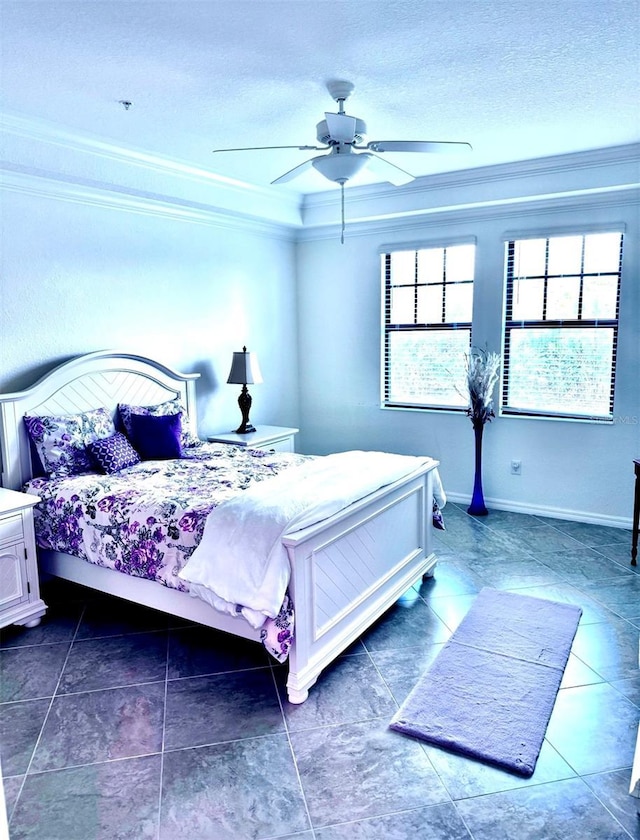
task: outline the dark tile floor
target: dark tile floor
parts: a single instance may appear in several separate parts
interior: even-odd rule
[[[482,519],[469,518],[462,508],[450,503],[446,509],[447,532],[438,534],[436,576],[406,597],[323,675],[303,706],[289,706],[284,691],[285,669],[270,661],[261,648],[60,582],[43,587],[51,610],[42,625],[32,630],[4,629],[0,652],[0,746],[12,840],[143,840],[266,840],[273,837],[306,840],[470,840],[624,840],[640,837],[640,822],[628,788],[640,708],[638,649],[640,633],[640,576],[629,564],[631,532],[497,511]],[[478,591],[486,585],[582,605],[583,615],[534,776],[526,780],[404,737],[387,729],[391,716],[470,607]]]

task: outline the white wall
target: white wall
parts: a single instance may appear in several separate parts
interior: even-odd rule
[[[440,460],[444,486],[453,500],[468,501],[473,487],[474,439],[470,421],[462,414],[380,409],[380,279],[379,252],[382,245],[437,241],[469,235],[477,237],[476,283],[474,297],[474,344],[500,351],[503,296],[503,240],[507,232],[544,231],[550,233],[576,227],[623,224],[626,230],[614,423],[609,425],[498,417],[484,431],[484,487],[487,503],[496,507],[630,526],[634,482],[632,459],[640,456],[640,266],[638,241],[640,233],[636,149],[600,154],[519,167],[510,178],[504,166],[462,175],[432,181],[405,196],[403,215],[400,190],[394,194],[397,210],[383,219],[382,200],[357,191],[347,194],[347,214],[362,219],[347,225],[345,245],[340,245],[338,228],[326,228],[327,219],[338,210],[326,197],[310,201],[305,219],[310,223],[299,246],[298,263],[300,343],[301,442],[306,451],[320,453],[352,448],[383,449],[409,454],[428,454]],[[522,475],[510,475],[511,459],[522,460]]]
[[[100,188],[84,193],[82,200],[70,200],[62,187],[35,192],[26,188],[6,191],[3,197],[0,282],[0,392],[25,388],[54,365],[76,354],[107,348],[138,352],[158,359],[179,370],[203,374],[197,388],[201,433],[235,429],[241,418],[237,403],[240,387],[226,384],[232,352],[245,344],[258,354],[265,382],[250,389],[254,400],[251,418],[254,422],[294,426],[298,421],[294,244],[290,236],[275,228],[264,231],[230,221],[226,227],[203,218],[183,220],[170,211],[169,204],[138,203],[133,211],[124,200],[114,204]]]

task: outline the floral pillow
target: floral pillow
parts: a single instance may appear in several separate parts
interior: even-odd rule
[[[83,423],[83,430],[85,447],[94,441],[112,436],[116,431],[114,423],[111,414],[104,408],[99,408],[82,413]]]
[[[138,453],[133,447],[126,436],[119,431],[111,436],[99,439],[89,444],[87,448],[91,459],[99,470],[107,474],[112,474],[121,470],[139,463],[141,459]]]
[[[182,434],[181,442],[183,447],[198,446],[202,444],[200,440],[188,430],[188,414],[178,398],[173,399],[156,405],[146,406],[138,406],[119,403],[118,410],[122,424],[127,435],[131,440],[132,436],[132,428],[131,415],[138,415],[165,416],[180,414],[182,415]]]
[[[109,414],[103,407],[78,414],[58,416],[25,416],[24,420],[31,441],[34,446],[44,471],[48,476],[57,478],[89,472],[93,469],[86,447],[91,442],[115,433],[115,427]]]

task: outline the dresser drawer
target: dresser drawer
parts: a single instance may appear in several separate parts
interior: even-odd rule
[[[10,542],[14,542],[23,539],[24,534],[23,529],[23,520],[20,514],[3,516],[0,520],[0,544]]]

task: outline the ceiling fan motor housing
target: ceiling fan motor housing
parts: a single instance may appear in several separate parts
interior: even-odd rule
[[[317,140],[324,145],[330,145],[337,141],[332,141],[331,135],[326,120],[323,120],[316,125]],[[352,143],[357,144],[361,144],[365,135],[367,134],[367,130],[366,123],[362,120],[358,118],[355,118],[356,127]]]

